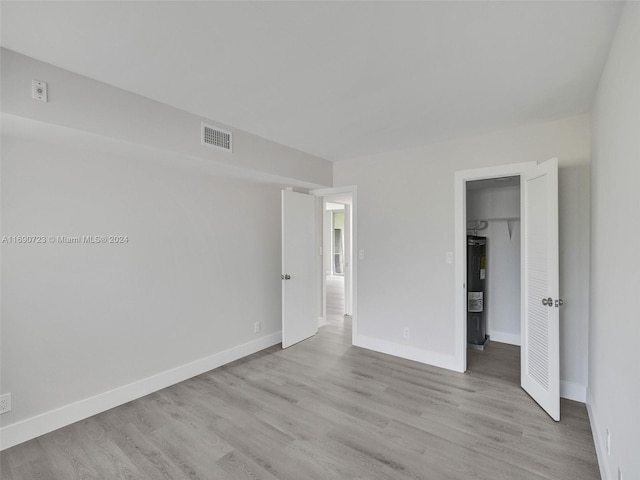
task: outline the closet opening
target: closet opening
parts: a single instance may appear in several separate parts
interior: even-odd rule
[[[466,307],[467,339],[467,369],[474,373],[492,376],[507,377],[515,383],[520,384],[520,364],[521,294],[520,283],[521,257],[520,218],[520,176],[516,175],[466,182],[466,242],[467,254],[466,277],[467,292]]]

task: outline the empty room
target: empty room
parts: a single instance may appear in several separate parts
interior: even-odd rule
[[[640,370],[638,366],[640,261],[640,1],[0,1],[0,477],[4,480],[141,479],[640,480]]]

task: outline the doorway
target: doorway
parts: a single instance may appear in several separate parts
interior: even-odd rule
[[[326,290],[324,310],[326,323],[334,324],[343,322],[346,313],[345,290],[345,267],[349,263],[345,253],[347,249],[345,244],[346,230],[345,220],[347,204],[334,202],[330,197],[325,199],[323,221],[323,262]]]
[[[315,190],[310,192],[321,198],[320,207],[321,254],[320,297],[321,313],[319,319],[319,327],[328,326],[348,331],[351,343],[357,332],[357,291],[355,287],[357,280],[357,260],[353,253],[357,247],[356,198],[356,186]]]
[[[504,380],[511,384],[520,385],[521,292],[520,285],[521,246],[520,225],[520,176],[507,176],[488,179],[466,181],[467,297],[467,370],[476,375]]]
[[[467,220],[483,220],[475,218],[468,218],[467,213],[473,214],[476,212],[467,212],[467,187],[471,182],[478,181],[490,182],[497,178],[510,177],[517,177],[522,185],[522,176],[527,170],[536,166],[536,162],[525,162],[527,163],[514,164],[456,172],[455,177],[455,250],[454,254],[455,262],[455,323],[456,347],[455,351],[457,370],[464,373],[467,369],[467,356],[468,352],[467,337],[467,263],[467,227],[473,224],[467,225]],[[523,206],[520,202],[520,217],[522,218]],[[521,314],[517,317],[521,321]]]
[[[558,203],[558,161],[556,157],[541,163],[531,162],[491,167],[455,172],[455,252],[446,256],[455,260],[455,363],[460,372],[467,371],[467,313],[468,309],[467,286],[467,182],[516,176],[520,178],[521,194],[520,208],[521,228],[521,251],[520,320],[521,324],[520,385],[556,422],[560,420],[560,389],[559,308],[564,304],[559,294]],[[473,295],[474,301],[482,297]]]
[[[357,262],[352,253],[357,245],[356,213],[357,190],[355,186],[316,189],[306,193],[298,193],[289,188],[282,191],[282,267],[281,278],[283,282],[282,297],[282,323],[283,349],[315,335],[319,328],[327,325],[327,281],[325,273],[325,258],[334,263],[331,269],[332,277],[342,280],[337,286],[339,298],[343,298],[344,307],[337,306],[338,312],[344,312],[337,325],[341,331],[341,338],[350,345],[357,336]],[[324,228],[325,206],[327,201],[344,205],[344,223],[341,235],[336,235],[330,228]],[[338,257],[331,255],[332,249],[329,243],[325,246],[324,241],[329,235],[339,240],[340,250],[333,248]],[[306,294],[304,299],[295,292],[301,290]],[[342,275],[332,275],[342,270]]]

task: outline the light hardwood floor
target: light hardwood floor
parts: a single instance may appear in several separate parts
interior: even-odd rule
[[[345,311],[344,286],[344,276],[328,275],[326,278],[326,301],[327,321],[342,322]]]
[[[315,337],[283,351],[277,346],[12,448],[1,454],[2,480],[70,479],[374,479],[587,480],[600,478],[586,409],[583,404],[562,400],[562,422],[555,423],[518,387],[518,348],[494,343],[484,352],[469,352],[470,372],[459,374],[350,346],[350,321],[334,314]]]

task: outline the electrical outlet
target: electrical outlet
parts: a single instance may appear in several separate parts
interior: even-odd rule
[[[403,330],[403,337],[408,339],[410,336],[409,328],[405,327]]]
[[[259,321],[254,323],[254,333],[259,333],[261,330],[261,322]]]
[[[612,454],[611,453],[611,436],[609,431],[607,428],[606,433],[606,450],[608,455]]]
[[[11,393],[6,393],[8,394],[1,395],[0,398],[0,414],[3,414],[8,412],[11,411]]]

